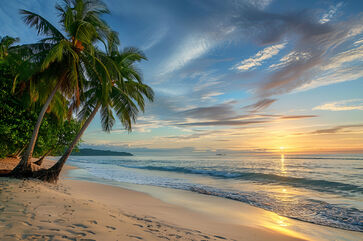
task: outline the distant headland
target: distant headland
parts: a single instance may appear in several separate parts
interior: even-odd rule
[[[133,156],[133,154],[131,153],[126,152],[122,152],[106,150],[99,150],[87,148],[82,148],[77,152],[73,151],[71,155],[74,156]]]

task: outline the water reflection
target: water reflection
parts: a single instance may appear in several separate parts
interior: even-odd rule
[[[284,154],[281,154],[280,163],[281,161],[281,168],[280,169],[282,174],[286,174],[285,162],[285,158]]]
[[[308,240],[308,238],[304,235],[299,232],[295,231],[295,227],[291,228],[291,220],[285,217],[283,217],[271,212],[269,212],[269,219],[262,225],[265,227],[272,230],[278,231],[278,232],[286,234],[286,235],[302,239],[304,239]]]

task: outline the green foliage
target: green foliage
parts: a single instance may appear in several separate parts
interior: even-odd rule
[[[74,156],[132,156],[134,155],[128,152],[122,152],[106,150],[99,150],[87,148],[82,148],[84,149],[80,149],[77,151],[73,151],[71,155]]]
[[[151,88],[143,83],[141,72],[136,68],[136,63],[147,59],[143,52],[136,48],[130,47],[120,51],[118,34],[111,29],[101,16],[110,12],[101,0],[64,0],[62,4],[56,4],[62,32],[40,15],[26,10],[20,11],[25,23],[37,30],[44,38],[35,44],[28,44],[17,46],[10,46],[19,40],[8,37],[0,40],[0,100],[2,104],[0,108],[0,157],[17,153],[27,145],[30,139],[35,140],[37,131],[38,137],[33,154],[35,157],[50,152],[54,155],[62,153],[66,146],[70,145],[80,129],[80,123],[91,117],[100,109],[102,129],[109,133],[116,120],[114,114],[130,132],[140,110],[144,112],[145,100],[153,100],[154,94]],[[63,121],[67,112],[71,117],[74,110],[80,109],[78,116],[80,122],[75,120]],[[100,42],[104,44],[105,52],[100,51],[97,46]],[[41,123],[40,129],[35,128],[31,139],[35,123]],[[38,112],[43,114],[46,109],[48,114],[39,116],[38,122]],[[51,104],[47,99],[52,98]],[[54,97],[49,93],[55,93]],[[32,141],[30,147],[34,146]],[[45,102],[47,105],[42,108]]]
[[[22,100],[21,96],[16,96],[11,92],[13,81],[13,74],[11,66],[5,63],[0,63],[0,134],[0,157],[4,157],[10,155],[15,155],[27,145],[31,137],[33,129],[35,125],[40,107],[39,105],[33,109]],[[40,156],[52,150],[50,154],[56,155],[61,154],[64,150],[72,141],[79,129],[80,123],[72,119],[68,121],[60,121],[54,114],[50,113],[46,115],[40,128],[38,140],[34,152],[34,156]]]

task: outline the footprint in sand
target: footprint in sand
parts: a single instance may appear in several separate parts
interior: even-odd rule
[[[98,224],[96,220],[90,220],[88,221],[92,224]]]
[[[26,221],[24,221],[21,223],[27,226],[32,226],[32,224]]]
[[[167,240],[171,240],[167,237],[163,236],[158,236],[158,238],[166,239]]]
[[[132,235],[127,235],[128,237],[140,240],[143,240],[143,238],[138,236]]]
[[[210,239],[210,237],[205,235],[201,235],[202,237],[206,239]]]
[[[74,226],[84,228],[88,228],[88,226],[81,224],[73,224]]]
[[[51,228],[48,230],[53,231],[57,231],[57,232],[61,230],[56,228]]]
[[[214,236],[214,237],[225,240],[226,238],[221,236],[215,235]]]
[[[106,228],[114,230],[116,230],[116,228],[112,226],[106,226]]]
[[[147,230],[150,230],[152,232],[159,232],[159,230],[150,228]]]
[[[84,231],[89,233],[95,235],[96,233],[90,230],[84,230]]]
[[[74,235],[83,236],[83,237],[87,235],[86,234],[81,232],[77,232],[72,230],[67,229],[66,231]]]

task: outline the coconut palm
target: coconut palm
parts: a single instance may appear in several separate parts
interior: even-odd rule
[[[19,38],[14,38],[9,36],[0,37],[0,61],[4,60],[8,55],[10,53],[8,53],[14,43],[19,42]]]
[[[34,177],[50,182],[56,182],[63,166],[74,148],[98,111],[100,111],[102,128],[105,132],[110,132],[115,122],[114,112],[127,131],[131,131],[132,125],[136,120],[137,115],[140,110],[144,112],[145,102],[145,98],[152,101],[154,93],[151,88],[142,82],[142,77],[139,71],[138,72],[133,63],[146,59],[142,52],[134,48],[127,48],[123,51],[119,52],[115,49],[107,54],[97,52],[95,64],[92,69],[87,69],[88,78],[84,85],[85,90],[82,96],[82,108],[78,115],[80,119],[85,121],[79,132],[64,154],[53,167],[47,170],[42,170],[34,174]]]
[[[37,55],[41,61],[40,71],[37,75],[37,80],[42,80],[47,79],[49,92],[42,108],[39,114],[30,142],[26,151],[18,165],[12,172],[13,175],[18,175],[22,176],[31,170],[30,159],[33,152],[42,120],[53,98],[59,90],[69,98],[75,96],[76,104],[79,105],[80,90],[82,89],[82,84],[85,78],[83,69],[89,61],[85,62],[82,60],[91,58],[94,54],[94,44],[98,41],[104,41],[111,31],[107,24],[99,17],[103,14],[110,12],[102,1],[95,0],[64,0],[62,5],[56,5],[56,8],[59,13],[60,21],[64,34],[48,21],[38,14],[25,10],[20,11],[24,18],[25,23],[37,29],[38,33],[45,36],[39,43],[27,46],[40,54]]]

